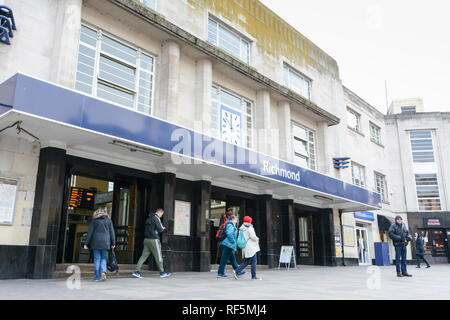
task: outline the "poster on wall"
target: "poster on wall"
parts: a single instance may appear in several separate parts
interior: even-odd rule
[[[0,225],[13,225],[14,212],[17,192],[18,182],[17,180],[4,178],[0,178]]]
[[[191,209],[191,204],[190,202],[175,200],[174,221],[174,235],[186,236],[190,236],[190,231]]]
[[[343,233],[344,245],[350,247],[354,247],[355,245],[355,234],[354,227],[352,226],[343,225]]]

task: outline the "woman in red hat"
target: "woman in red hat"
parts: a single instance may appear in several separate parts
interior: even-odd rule
[[[244,259],[240,266],[236,269],[234,274],[236,279],[238,279],[237,275],[240,274],[243,269],[251,263],[251,270],[252,280],[262,280],[262,278],[256,276],[257,254],[260,250],[259,243],[259,239],[256,235],[254,228],[252,224],[252,219],[249,215],[244,217],[244,222],[240,228],[240,232],[243,232],[246,242],[246,244],[242,251]]]

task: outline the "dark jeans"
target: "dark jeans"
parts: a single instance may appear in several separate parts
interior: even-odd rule
[[[406,246],[398,245],[400,246],[395,246],[395,252],[396,268],[397,274],[405,274],[407,273],[406,260],[407,251],[406,250]]]
[[[422,259],[426,264],[428,266],[430,265],[426,259],[425,260],[424,254],[416,254],[417,262],[417,266],[420,267],[420,259]]]
[[[218,271],[218,274],[222,275],[225,274],[225,267],[228,261],[230,260],[234,270],[235,270],[240,266],[238,266],[234,252],[231,248],[225,246],[221,246],[222,248],[222,254]]]
[[[256,253],[253,257],[249,258],[245,258],[244,260],[235,271],[237,272],[235,273],[239,273],[246,267],[250,264],[251,264],[251,272],[252,278],[255,278],[256,276],[257,257],[257,255]]]

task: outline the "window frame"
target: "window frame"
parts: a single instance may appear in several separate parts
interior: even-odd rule
[[[361,128],[361,114],[360,114],[351,108],[347,106],[347,127],[359,133],[362,133]],[[349,125],[349,113],[355,116],[357,121],[357,128],[355,128]]]
[[[254,136],[253,132],[254,126],[254,103],[250,100],[213,82],[212,86],[211,105],[211,129],[213,130],[212,135],[220,139],[221,139],[221,130],[220,125],[221,121],[221,105],[225,105],[224,106],[240,113],[241,113],[242,122],[246,124],[240,128],[243,128],[241,141],[243,145],[240,145],[240,147],[244,147],[248,149],[254,149]],[[222,91],[234,97],[239,99],[241,104],[241,110],[237,109],[233,106],[229,104],[222,102]],[[214,103],[218,104],[217,105],[216,115],[217,119],[217,123],[215,127],[213,127],[213,120],[212,122]],[[246,104],[250,104],[251,113],[249,114],[247,111],[248,105]],[[215,97],[214,90],[217,90],[218,94],[217,95],[218,99],[216,101]],[[251,121],[251,128],[248,127],[248,117]],[[250,141],[248,138],[250,131]],[[214,130],[218,130],[215,133]],[[247,144],[250,143],[250,146]]]
[[[377,125],[370,121],[369,122],[369,130],[370,140],[375,143],[379,145],[382,145],[381,136],[381,127],[377,126]],[[375,130],[376,136],[375,140],[373,137],[372,132],[373,127]]]
[[[429,164],[436,163],[436,157],[434,147],[434,143],[433,130],[429,129],[424,129],[422,130],[412,130],[408,131],[410,151],[411,151],[411,157],[413,165],[416,164],[423,164],[427,163]],[[429,140],[427,139],[431,140],[431,149],[419,150],[413,150],[413,145],[412,141],[415,140],[415,141],[419,140]],[[415,161],[414,157],[414,153],[422,153],[428,152],[432,151],[433,161]],[[415,133],[416,132],[430,132],[430,137],[428,138],[414,138],[414,140],[411,136],[411,133]]]
[[[302,166],[297,164],[295,160],[297,156],[298,157],[306,158],[307,168],[311,170],[316,170],[317,156],[317,146],[316,142],[317,140],[317,136],[315,131],[293,120],[291,121],[292,157],[292,161],[297,165]],[[295,145],[294,147],[295,140],[302,142],[305,142],[307,147],[306,150],[308,154],[307,159],[304,155],[300,154],[297,155],[295,151]],[[306,131],[306,136],[307,140],[304,140],[294,135],[294,125]],[[311,157],[311,144],[314,150],[313,151],[314,155],[315,156]],[[313,136],[313,141],[310,140],[310,132]]]
[[[312,93],[312,80],[294,68],[284,63],[283,68],[283,85],[293,91],[305,98],[311,101]],[[292,73],[302,79],[306,83],[308,84],[308,95],[309,96],[305,97],[302,92],[298,92],[298,91],[292,88],[290,78],[291,80],[291,73]],[[286,70],[287,72],[287,84],[286,81]]]
[[[154,8],[152,8],[152,7],[145,4],[143,3],[145,2],[142,2],[146,0],[138,0],[140,1],[138,2],[145,6],[153,10],[153,11],[157,11],[157,2],[159,1],[155,0],[154,1]]]
[[[385,175],[380,173],[376,171],[374,171],[374,187],[375,191],[381,195],[382,199],[383,202],[387,202],[388,200],[386,177]],[[382,186],[380,189],[381,189],[381,192],[379,192],[378,187],[378,180],[380,180],[376,178],[381,178]]]
[[[416,189],[416,193],[417,205],[418,211],[424,211],[428,212],[435,211],[442,211],[441,191],[440,188],[438,174],[436,173],[415,173],[414,176],[414,180]],[[420,189],[417,189],[424,186],[436,186],[438,194],[438,197],[425,197],[420,198],[418,193]],[[439,201],[439,209],[430,210],[422,209],[421,210],[421,205],[420,200],[430,200],[432,199],[438,199]],[[417,176],[421,176],[420,175],[424,176],[427,175],[434,175],[436,178],[436,184],[426,184],[418,185],[417,182]]]
[[[207,42],[237,59],[248,65],[251,65],[251,42],[248,38],[244,36],[239,32],[226,24],[219,19],[213,16],[209,15],[207,23]],[[239,38],[239,58],[231,52],[219,46],[220,41],[219,32],[219,27],[221,27],[230,33]],[[208,39],[210,39],[209,35],[210,31],[210,21],[214,22],[217,26],[215,32],[215,43],[213,43]],[[243,42],[247,44],[248,48],[246,55],[248,61],[243,59]]]
[[[80,73],[79,68],[80,46],[82,45],[92,50],[94,50],[95,54],[91,87],[91,92],[89,93],[76,88],[78,82],[80,82],[84,85],[90,85],[86,83],[78,80],[76,75],[73,89],[117,105],[143,114],[152,116],[154,112],[155,102],[155,93],[156,71],[157,64],[156,61],[156,56],[148,52],[101,29],[83,22],[80,25],[96,33],[96,47],[81,40],[81,31],[78,45],[77,60],[76,74]],[[133,68],[135,72],[134,77],[134,90],[127,88],[117,83],[109,81],[100,77],[100,61],[101,57],[117,63],[129,68]],[[118,43],[135,51],[136,53],[136,61],[134,64],[110,53],[105,52],[102,48],[103,38],[106,37]],[[127,93],[133,94],[133,106],[132,108],[124,104],[98,96],[98,84],[110,87],[116,90]],[[141,74],[141,69],[151,75],[151,88],[142,88],[150,91],[150,97],[149,112],[145,112],[138,109],[139,107],[140,88]],[[148,70],[141,67],[142,54],[152,59],[152,71]]]
[[[352,184],[362,188],[366,188],[366,180],[365,167],[357,163],[352,161],[351,164],[352,182]],[[354,168],[356,168],[360,169],[360,174],[362,177],[362,185],[356,183],[355,181]],[[360,178],[359,180],[361,180]]]

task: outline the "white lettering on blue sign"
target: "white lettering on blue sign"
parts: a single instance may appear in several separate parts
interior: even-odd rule
[[[263,160],[263,172],[273,175],[278,175],[278,176],[286,178],[300,182],[300,171],[295,172],[281,168],[279,168],[278,163],[270,165],[272,164],[267,160]]]

